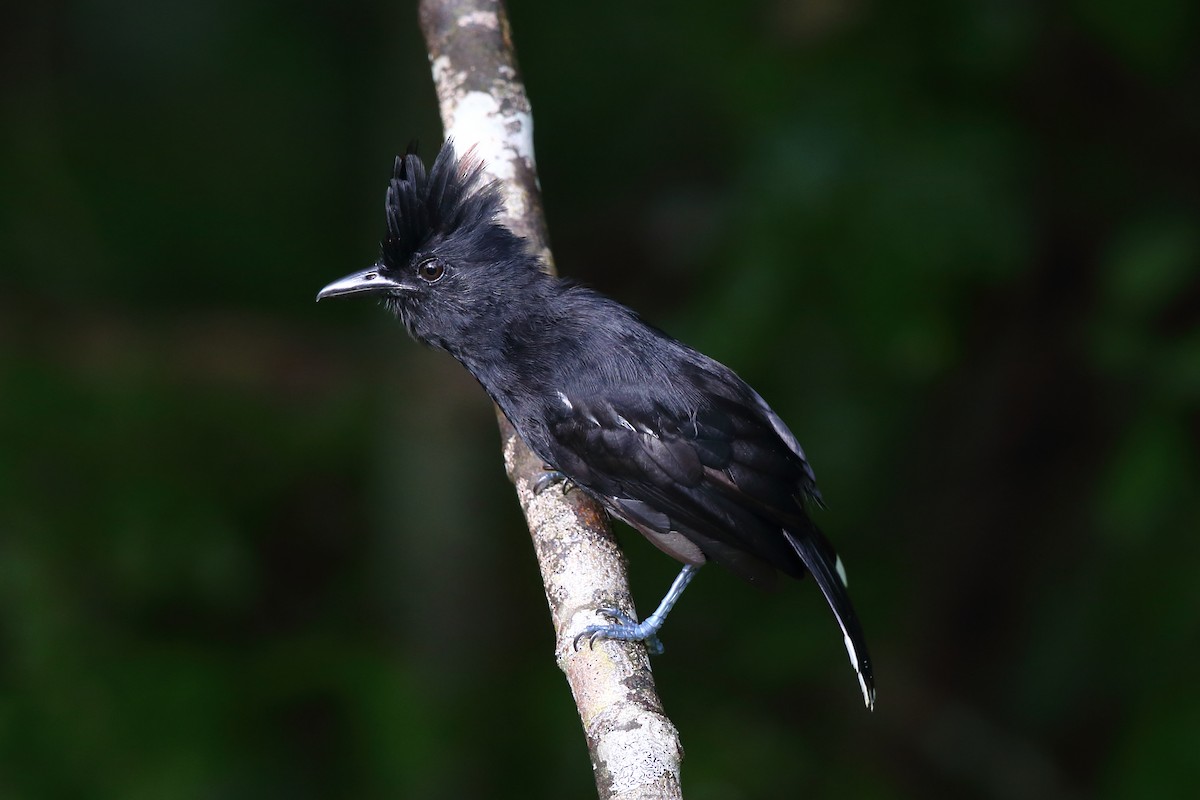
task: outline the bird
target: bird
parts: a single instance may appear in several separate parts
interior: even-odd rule
[[[644,642],[653,653],[662,651],[658,634],[666,617],[703,563],[715,562],[755,585],[771,586],[780,572],[797,579],[811,573],[838,623],[867,708],[875,707],[875,681],[863,631],[847,591],[846,571],[836,551],[808,514],[823,503],[811,465],[793,433],[760,395],[729,368],[648,324],[631,309],[586,286],[550,275],[540,257],[498,219],[504,207],[498,182],[484,180],[484,163],[470,151],[460,158],[448,138],[427,171],[413,144],[396,159],[385,197],[386,229],[375,264],[322,287],[316,300],[348,295],[374,294],[418,342],[449,353],[471,373],[546,467],[534,491],[561,481],[595,499],[610,515],[630,525],[684,566],[656,610],[641,623],[615,608],[596,609],[613,622],[588,626],[574,641],[606,639]]]

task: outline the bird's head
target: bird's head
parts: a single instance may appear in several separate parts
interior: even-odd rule
[[[330,283],[318,293],[317,300],[344,295],[371,293],[379,295],[418,341],[452,351],[481,320],[495,319],[496,311],[539,274],[537,259],[528,254],[523,241],[495,219],[503,204],[497,184],[482,181],[483,164],[468,153],[460,160],[448,139],[428,172],[412,146],[405,155],[397,158],[385,201],[387,231],[381,243],[379,260],[370,267]]]

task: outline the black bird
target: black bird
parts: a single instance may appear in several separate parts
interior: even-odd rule
[[[644,641],[653,650],[661,650],[656,635],[669,611],[701,564],[712,560],[757,585],[772,584],[778,570],[798,579],[811,572],[836,617],[868,708],[873,708],[876,690],[863,633],[846,590],[846,577],[840,558],[806,512],[810,504],[822,504],[812,469],[794,435],[760,395],[730,369],[646,324],[630,309],[594,291],[548,275],[522,240],[496,220],[503,203],[496,184],[481,181],[482,164],[469,157],[459,160],[448,140],[428,173],[412,147],[397,160],[385,197],[387,231],[377,264],[323,287],[316,299],[359,293],[377,293],[416,340],[451,354],[472,373],[549,471],[538,487],[566,479],[685,565],[658,609],[640,624],[615,609],[599,609],[616,622],[588,627],[580,637]]]

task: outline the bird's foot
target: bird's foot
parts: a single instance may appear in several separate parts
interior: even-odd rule
[[[576,488],[575,484],[568,479],[565,474],[547,466],[540,476],[533,483],[532,489],[534,496],[539,495],[544,491],[554,485],[562,484],[562,490],[564,495]]]
[[[596,609],[599,613],[617,620],[617,624],[601,625],[590,625],[575,637],[573,645],[575,650],[579,649],[581,640],[587,639],[590,649],[597,639],[610,639],[624,641],[640,641],[644,642],[650,654],[658,655],[664,652],[664,647],[657,635],[662,620],[655,622],[653,619],[640,623],[619,609],[608,607]]]

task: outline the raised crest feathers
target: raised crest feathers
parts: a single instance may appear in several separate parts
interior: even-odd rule
[[[382,244],[382,258],[385,264],[394,267],[407,263],[414,253],[425,248],[436,238],[445,238],[457,233],[483,232],[490,228],[500,208],[501,200],[496,184],[480,182],[484,165],[468,151],[461,159],[456,155],[452,140],[447,139],[428,173],[416,150],[416,142],[410,144],[405,155],[397,157],[386,194],[385,207],[387,232]]]

